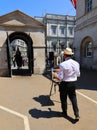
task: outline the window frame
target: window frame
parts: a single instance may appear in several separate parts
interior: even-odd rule
[[[72,35],[70,36],[74,35],[74,27],[68,27],[69,35]]]
[[[57,26],[53,25],[51,25],[51,33],[52,35],[56,35],[57,33]]]
[[[86,43],[86,49],[85,47],[86,51],[86,57],[92,57],[93,55],[93,43],[90,41]]]
[[[92,0],[85,0],[85,12],[87,13],[91,11],[92,9],[93,4],[91,3],[93,3]]]
[[[61,35],[65,35],[65,27],[64,26],[60,26],[60,33]]]

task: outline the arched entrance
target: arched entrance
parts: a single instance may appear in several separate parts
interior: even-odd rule
[[[94,49],[93,45],[94,47],[93,43],[93,39],[89,36],[88,36],[86,37],[82,40],[81,47],[80,56],[80,60],[81,66],[83,68],[86,68],[91,69],[93,64],[93,47]]]
[[[13,75],[31,75],[33,72],[33,46],[32,48],[33,43],[32,40],[29,35],[22,32],[15,32],[11,34],[10,34],[7,39],[7,44],[8,64],[9,72],[10,76]],[[17,49],[18,50],[19,50],[21,54],[22,58],[22,63],[21,67],[17,67],[19,66],[17,65],[15,57]]]

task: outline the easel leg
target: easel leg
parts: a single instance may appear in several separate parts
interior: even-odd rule
[[[50,95],[49,93],[50,97],[52,92],[53,86],[53,81],[52,83],[50,91]]]
[[[56,94],[56,86],[57,84],[55,82],[54,87],[54,91]]]

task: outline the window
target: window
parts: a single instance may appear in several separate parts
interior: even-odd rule
[[[57,42],[52,42],[53,50],[56,51],[56,48]]]
[[[86,0],[85,6],[86,10],[86,13],[90,12],[92,9],[92,0]]]
[[[51,26],[51,30],[53,35],[56,35],[56,28],[58,27],[55,26]]]
[[[62,50],[64,50],[65,43],[64,42],[60,42],[61,51]]]
[[[73,27],[69,27],[69,34],[72,35],[73,35],[73,30],[74,32]]]
[[[92,57],[93,49],[91,41],[90,43],[89,41],[86,45],[86,57]]]
[[[65,33],[65,27],[60,27],[60,31],[61,35],[64,35]]]

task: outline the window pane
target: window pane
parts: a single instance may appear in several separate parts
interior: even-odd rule
[[[69,34],[72,35],[73,35],[73,27],[69,27]]]
[[[90,11],[92,8],[92,0],[86,0],[86,8],[85,6],[86,10],[86,13]]]
[[[56,26],[51,26],[51,30],[53,35],[57,34],[56,33]]]
[[[63,36],[65,33],[65,28],[64,27],[60,27],[60,31]]]
[[[87,42],[86,49],[86,55],[87,57],[91,57],[92,55],[92,43],[90,41],[88,44]]]

